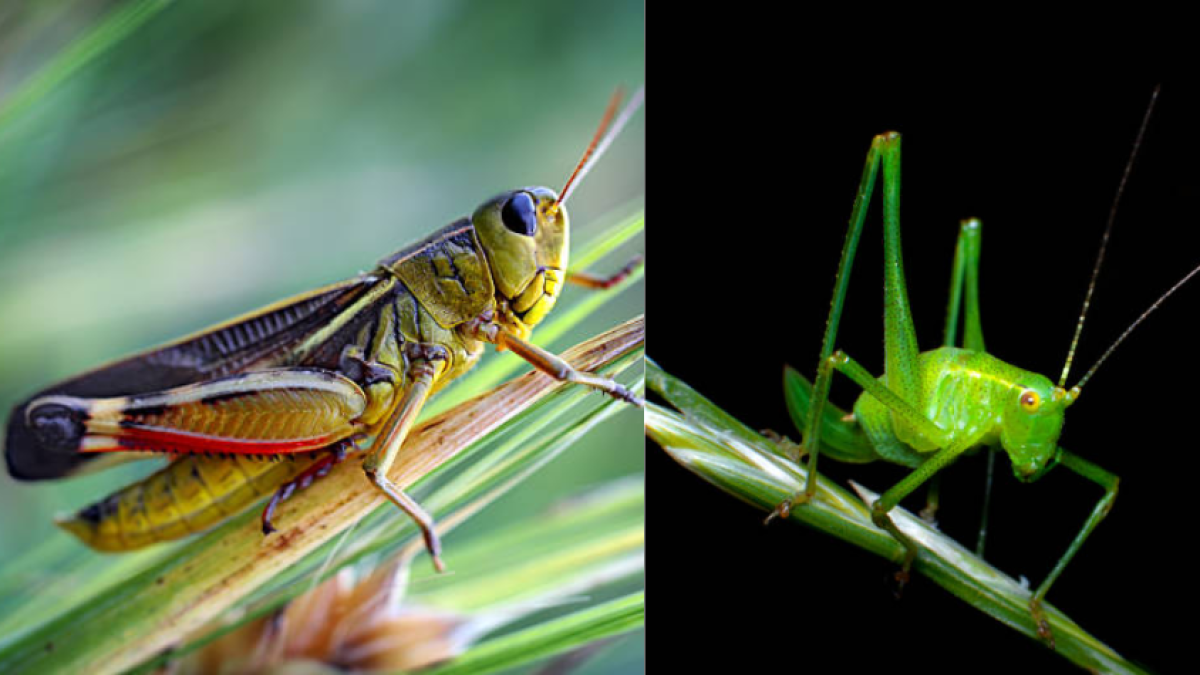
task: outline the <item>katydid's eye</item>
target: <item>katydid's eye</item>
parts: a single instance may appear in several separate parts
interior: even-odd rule
[[[534,201],[527,192],[518,192],[507,201],[502,208],[501,215],[504,225],[512,232],[526,236],[532,236],[536,234],[537,228],[537,220]]]
[[[1037,393],[1031,390],[1027,390],[1020,396],[1019,403],[1023,410],[1030,413],[1036,412],[1040,406],[1040,398]]]

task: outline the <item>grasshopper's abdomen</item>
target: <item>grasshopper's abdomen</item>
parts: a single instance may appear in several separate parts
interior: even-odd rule
[[[151,476],[82,509],[72,516],[57,520],[57,524],[94,549],[112,552],[134,550],[154,543],[178,539],[206,529],[232,515],[239,513],[264,496],[272,493],[283,483],[295,477],[321,455],[310,454],[283,461],[238,456],[222,457],[196,455],[182,456]]]

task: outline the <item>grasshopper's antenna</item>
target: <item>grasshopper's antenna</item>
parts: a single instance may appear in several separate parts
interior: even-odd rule
[[[644,101],[644,87],[639,87],[633,96],[614,122],[613,117],[623,94],[622,88],[618,88],[613,95],[595,135],[574,171],[560,192],[560,196],[549,209],[552,216],[566,202],[570,194],[583,178],[592,168]]]
[[[1141,144],[1162,85],[1156,85],[1153,91],[1116,192],[1110,210],[1105,230],[1102,236],[1101,243],[1076,328],[1058,384],[1059,389],[1065,387],[1094,291],[1110,237],[1119,203]],[[1133,328],[1184,282],[1180,282],[1160,299],[1119,338],[1100,360],[1101,363]],[[1079,389],[1095,370],[1099,361],[1074,388]],[[1185,281],[1192,276],[1194,272],[1182,281]]]

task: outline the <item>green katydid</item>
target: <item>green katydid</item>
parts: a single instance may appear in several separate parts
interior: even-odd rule
[[[899,582],[904,583],[919,546],[897,528],[888,514],[901,500],[931,479],[930,507],[936,507],[936,475],[959,456],[982,447],[1002,448],[1010,457],[1016,477],[1023,482],[1033,482],[1058,464],[1101,486],[1104,492],[1070,545],[1032,595],[1030,609],[1040,636],[1054,645],[1041,605],[1047,592],[1110,509],[1117,494],[1118,476],[1058,445],[1065,409],[1077,400],[1086,381],[1132,330],[1200,269],[1193,270],[1157,300],[1123,333],[1075,386],[1065,386],[1110,230],[1106,231],[1068,357],[1057,385],[1047,377],[1006,363],[985,352],[979,312],[978,274],[981,226],[978,220],[967,220],[961,225],[953,267],[951,295],[943,347],[919,353],[906,289],[900,245],[899,204],[900,178],[900,135],[887,132],[873,139],[856,196],[839,265],[815,383],[789,369],[784,378],[793,417],[804,422],[798,458],[807,457],[808,477],[805,487],[778,506],[768,520],[804,503],[816,492],[816,461],[821,452],[843,461],[862,463],[880,459],[912,468],[912,473],[884,493],[872,506],[872,520],[906,546]],[[880,167],[883,173],[885,374],[877,378],[835,346],[852,264]],[[840,371],[863,389],[851,416],[827,403],[832,372]],[[963,341],[958,347],[957,330],[965,301]]]

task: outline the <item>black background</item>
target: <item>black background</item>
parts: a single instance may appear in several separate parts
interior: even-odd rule
[[[710,51],[658,52],[650,58],[649,356],[754,428],[770,428],[798,437],[784,410],[780,373],[787,362],[812,378],[852,200],[872,134],[894,129],[904,135],[901,219],[908,286],[921,347],[940,344],[957,222],[972,215],[984,221],[981,291],[984,334],[991,354],[1058,380],[1111,204],[1155,81],[1095,76],[1090,82],[1066,68],[954,74],[953,52],[933,71],[906,70],[875,51],[869,67],[850,68],[745,37]],[[918,576],[898,602],[892,597],[892,564],[797,523],[761,526],[763,515],[688,473],[647,441],[649,656],[652,667],[720,669],[771,666],[805,673],[903,667],[935,672],[1075,671],[1071,664]],[[1053,588],[1047,599],[1121,654],[1158,672],[1177,672],[1191,660],[1196,592],[1192,504],[1200,444],[1193,432],[1200,361],[1195,355],[1199,279],[1172,298],[1102,367],[1068,415],[1060,444],[1122,476],[1116,507]],[[1200,263],[1200,183],[1193,146],[1198,116],[1197,85],[1166,81],[1130,177],[1071,380],[1075,381],[1158,295]],[[1034,485],[1018,484],[1000,455],[987,558],[1001,570],[1040,583],[1103,492],[1061,467]],[[863,237],[837,346],[878,374],[882,364],[881,218],[877,196]],[[985,459],[979,454],[950,467],[942,483],[941,526],[949,535],[972,546],[981,506]],[[825,460],[821,471],[844,485],[850,477],[881,492],[906,474],[890,465],[851,466]],[[833,402],[848,408],[859,391],[835,378]],[[923,490],[905,505],[920,507]]]

